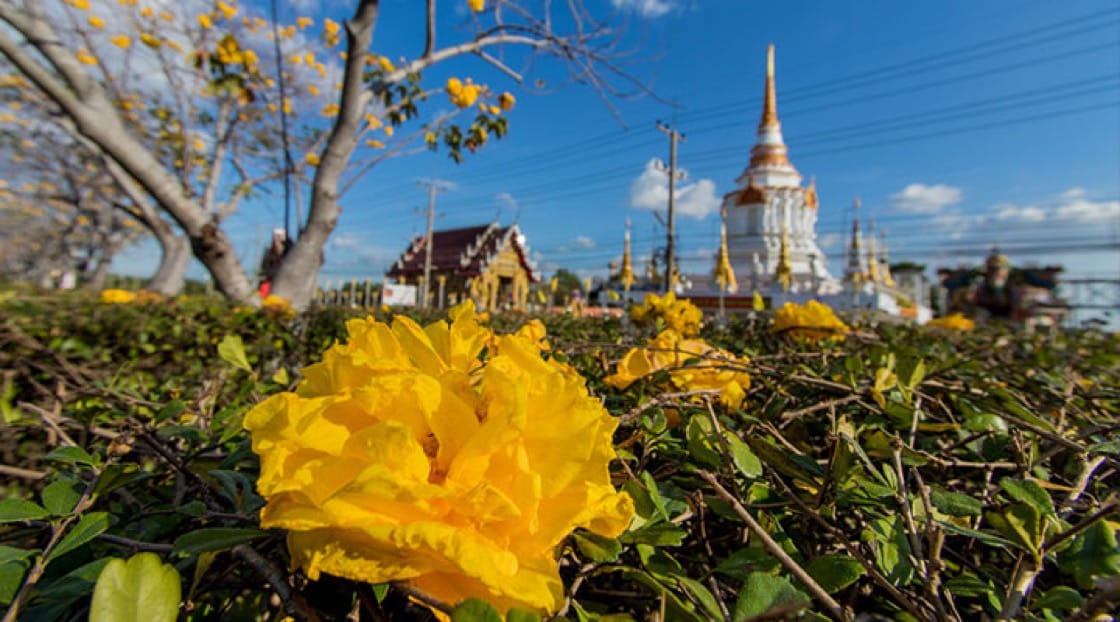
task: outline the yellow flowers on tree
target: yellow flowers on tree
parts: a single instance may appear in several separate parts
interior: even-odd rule
[[[838,318],[830,307],[811,299],[804,306],[787,301],[775,314],[771,331],[777,334],[788,335],[802,341],[822,341],[842,338],[850,329],[843,321]]]
[[[274,395],[247,413],[244,423],[262,463],[258,489],[268,502],[261,514],[262,526],[286,529],[292,561],[315,580],[323,573],[373,583],[402,580],[451,605],[472,597],[484,599],[504,612],[514,606],[552,613],[561,606],[563,593],[554,548],[577,526],[614,538],[627,527],[633,511],[632,499],[611,487],[607,465],[616,457],[611,438],[617,423],[587,390],[584,379],[568,364],[542,358],[544,326],[532,323],[513,335],[497,335],[480,324],[470,301],[450,311],[450,319],[422,327],[406,317],[396,316],[390,325],[370,319],[348,321],[349,341],[326,350],[321,362],[305,368],[297,392]]]
[[[450,118],[435,117],[409,135],[391,130],[421,116],[420,105],[442,89],[423,86],[422,75],[429,67],[459,59],[477,59],[522,84],[525,77],[516,69],[539,55],[553,55],[576,69],[582,81],[608,96],[615,92],[610,78],[640,85],[610,63],[618,31],[590,18],[594,12],[577,0],[537,11],[522,7],[512,0],[470,1],[472,31],[435,29],[446,3],[426,3],[427,31],[417,56],[394,63],[372,49],[374,28],[396,10],[375,0],[358,0],[349,19],[323,19],[319,39],[307,38],[314,21],[300,15],[291,25],[272,24],[258,15],[259,9],[227,0],[213,4],[190,1],[163,6],[135,1],[98,4],[52,1],[68,19],[52,20],[29,4],[0,3],[0,54],[56,107],[57,113],[110,165],[119,169],[143,198],[169,219],[222,292],[239,303],[256,304],[254,279],[241,263],[224,226],[225,220],[252,189],[289,180],[308,209],[294,215],[298,236],[272,281],[272,290],[300,310],[311,301],[326,245],[340,216],[340,197],[372,166],[388,155],[382,152],[363,162],[351,162],[360,148],[396,153],[411,140],[425,140],[432,149],[442,144],[456,161],[507,131],[504,115],[515,103],[513,96],[463,84],[456,112],[482,107],[465,128],[452,124]],[[273,78],[275,38],[279,40],[283,80]],[[300,129],[284,143],[279,130],[285,125]],[[382,123],[376,128],[364,122],[371,113]],[[343,55],[327,52],[346,41]],[[341,67],[315,59],[340,58]],[[291,59],[298,52],[303,56],[298,66]]]

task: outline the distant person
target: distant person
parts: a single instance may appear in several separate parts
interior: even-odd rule
[[[288,238],[285,229],[278,228],[273,230],[272,241],[263,256],[259,272],[260,281],[258,291],[261,298],[267,297],[271,291],[271,285],[279,269],[286,254],[292,246],[292,241]]]

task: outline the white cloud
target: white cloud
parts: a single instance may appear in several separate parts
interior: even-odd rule
[[[647,163],[642,173],[631,184],[630,203],[632,207],[656,211],[666,211],[669,195],[667,175],[659,169],[659,162],[655,157]],[[708,179],[702,179],[692,184],[679,184],[676,188],[675,210],[677,214],[701,220],[718,210],[720,201],[715,192],[715,183]],[[687,179],[687,172],[682,169],[677,170]]]
[[[1047,212],[1042,208],[1033,205],[1019,206],[1008,204],[1001,204],[993,208],[996,220],[1003,221],[1036,222],[1044,221],[1047,217]]]
[[[823,250],[827,250],[839,248],[843,248],[843,244],[845,237],[844,235],[837,233],[828,233],[821,235],[818,239],[818,245]]]
[[[611,4],[618,10],[634,12],[642,17],[649,18],[656,18],[664,15],[677,8],[677,3],[673,0],[611,0]]]
[[[578,249],[592,249],[596,248],[596,241],[589,237],[584,235],[578,235],[572,243],[571,247]]]
[[[904,212],[923,214],[935,214],[941,212],[944,208],[960,203],[963,195],[960,188],[942,184],[930,185],[919,183],[914,183],[908,185],[901,191],[890,196],[892,208]]]
[[[1054,201],[1045,202],[1050,207],[1043,207],[1036,205],[1018,205],[1007,203],[997,205],[991,210],[996,220],[1032,223],[1040,223],[1048,221],[1055,221],[1067,224],[1086,224],[1104,223],[1120,217],[1120,201],[1095,201],[1087,197],[1085,189],[1074,187],[1059,194]]]
[[[330,244],[337,249],[351,249],[360,248],[362,244],[361,239],[355,234],[347,232],[340,232],[331,237]]]
[[[1063,196],[1066,200],[1054,210],[1053,214],[1057,219],[1085,223],[1103,222],[1120,218],[1120,201],[1092,201],[1084,198],[1083,192],[1075,197],[1070,199],[1068,190]]]

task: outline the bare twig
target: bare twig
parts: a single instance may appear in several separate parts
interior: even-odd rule
[[[731,505],[736,514],[744,521],[753,536],[759,539],[767,551],[776,558],[795,577],[804,584],[818,601],[825,606],[831,616],[837,620],[847,620],[848,616],[841,606],[794,560],[779,545],[748,512],[736,497],[726,490],[712,473],[700,470],[699,475],[714,488],[717,494]]]
[[[238,544],[231,550],[232,554],[245,562],[266,580],[282,602],[286,613],[296,619],[311,622],[319,622],[319,617],[306,601],[302,594],[290,586],[284,572],[272,562],[258,553],[254,548],[247,544]]]

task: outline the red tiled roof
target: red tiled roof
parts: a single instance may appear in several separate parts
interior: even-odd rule
[[[432,273],[465,278],[470,278],[481,274],[495,257],[508,238],[517,253],[521,264],[533,282],[540,280],[526,257],[527,252],[520,240],[520,232],[516,225],[501,228],[495,222],[488,225],[477,226],[433,232]],[[390,278],[414,278],[423,275],[426,249],[425,236],[417,236],[387,273]]]

